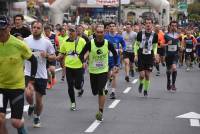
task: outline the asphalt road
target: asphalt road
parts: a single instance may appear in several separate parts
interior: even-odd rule
[[[161,76],[155,76],[155,71],[152,73],[151,84],[149,95],[146,99],[143,95],[138,93],[138,85],[137,81],[138,77],[137,75],[133,78],[131,78],[131,82],[127,83],[124,79],[124,71],[121,70],[118,81],[117,96],[117,100],[110,100],[109,96],[106,102],[104,114],[104,120],[101,122],[95,122],[95,114],[98,109],[98,103],[97,96],[92,96],[88,74],[85,75],[85,83],[84,87],[85,91],[81,98],[76,98],[78,111],[70,111],[70,104],[67,89],[66,81],[62,82],[58,81],[57,85],[52,90],[48,90],[44,100],[44,110],[41,116],[41,128],[32,128],[32,119],[28,119],[26,111],[24,114],[26,123],[25,125],[30,134],[82,134],[90,132],[96,134],[200,134],[200,128],[199,124],[200,114],[200,70],[195,66],[190,72],[186,72],[185,69],[178,69],[177,86],[177,92],[174,93],[166,91],[166,77],[164,68],[161,69]],[[186,119],[176,118],[177,116],[195,111]],[[7,125],[10,134],[16,134],[16,130],[11,127],[9,119]],[[57,78],[60,79],[60,72],[57,72]],[[198,112],[199,114],[193,115]],[[190,119],[191,115],[192,121]]]

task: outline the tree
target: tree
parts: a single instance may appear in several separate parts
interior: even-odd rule
[[[200,5],[200,2],[196,2],[192,4],[189,4],[188,7],[188,14],[195,14],[200,15],[200,7],[199,9]]]

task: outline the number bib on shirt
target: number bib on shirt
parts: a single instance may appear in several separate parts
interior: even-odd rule
[[[100,68],[104,66],[103,62],[102,61],[98,61],[94,63],[94,66],[98,68]]]
[[[186,52],[192,52],[192,49],[186,48]]]
[[[40,58],[41,56],[40,52],[38,51],[34,52],[33,51],[33,55],[37,58]]]
[[[151,50],[145,49],[144,48],[142,53],[145,55],[147,55],[151,54]]]
[[[169,45],[168,47],[168,51],[173,52],[177,51],[177,45]]]

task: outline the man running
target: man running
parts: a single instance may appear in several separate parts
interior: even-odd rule
[[[167,89],[168,91],[173,90],[171,91],[176,91],[176,87],[175,85],[177,74],[177,65],[176,67],[178,60],[178,51],[180,48],[180,36],[178,32],[177,34],[177,27],[178,23],[175,21],[171,21],[169,26],[170,26],[168,33],[165,34],[165,40],[167,44],[166,49],[166,56],[165,58],[167,70],[166,72],[167,76]],[[171,74],[172,76],[172,82],[171,79]]]
[[[165,65],[164,63],[165,49],[165,45],[166,47],[165,43],[164,34],[160,27],[160,25],[156,25],[155,28],[155,33],[159,34],[158,35],[158,44],[157,55],[158,53],[157,57],[158,55],[157,59],[158,59],[156,63],[155,64],[156,69],[157,71],[156,76],[160,76],[160,68],[159,64],[162,63],[163,67]]]
[[[19,134],[27,134],[27,132],[24,127],[24,122],[22,118],[23,114],[24,102],[24,90],[25,86],[24,73],[23,71],[24,67],[24,62],[27,58],[30,63],[30,80],[28,84],[28,87],[32,87],[34,82],[34,80],[37,70],[37,60],[25,43],[11,35],[10,34],[10,27],[8,19],[6,16],[0,16],[0,134],[8,134],[8,131],[6,127],[6,111],[8,102],[10,103],[11,113],[11,118],[12,126],[17,129],[18,133]]]
[[[145,30],[142,31],[138,33],[137,38],[137,40],[134,47],[135,59],[135,61],[138,61],[139,80],[140,84],[138,89],[139,93],[142,93],[143,86],[144,88],[144,93],[143,91],[144,96],[148,96],[148,92],[150,84],[150,73],[152,72],[153,66],[154,61],[157,54],[157,50],[158,36],[155,32],[152,31],[153,25],[153,20],[149,18],[148,17],[145,21]]]
[[[86,54],[89,50],[89,64],[90,82],[93,95],[98,95],[99,105],[99,109],[96,115],[96,119],[100,121],[102,121],[103,115],[104,106],[105,102],[105,88],[107,81],[109,68],[108,63],[108,57],[109,51],[111,51],[113,55],[114,59],[114,65],[113,70],[114,72],[118,70],[117,61],[117,52],[116,52],[114,47],[111,43],[104,39],[104,26],[102,25],[98,25],[95,32],[96,38],[91,40],[84,48],[80,55],[80,59],[83,61],[85,61],[86,57],[84,58],[85,52]]]
[[[47,89],[51,89],[56,83],[55,71],[56,65],[56,61],[47,61],[48,75],[48,80]],[[56,53],[58,54],[58,50],[57,52],[59,44],[58,38],[55,33],[53,33],[50,25],[45,25],[44,27],[44,31],[45,35],[51,42],[52,43]]]
[[[42,22],[36,21],[32,23],[32,35],[24,39],[24,40],[28,45],[31,49],[38,61],[38,68],[35,80],[34,87],[35,88],[26,88],[26,97],[29,104],[28,115],[30,116],[34,113],[33,127],[40,127],[40,116],[42,112],[43,108],[43,96],[46,95],[47,79],[48,79],[47,72],[47,68],[46,66],[47,60],[53,61],[56,57],[55,55],[55,51],[52,44],[49,40],[49,39],[43,36],[42,37],[43,27]],[[27,62],[25,62],[25,74],[26,86],[30,79],[30,64]],[[35,98],[35,106],[34,103],[34,96]],[[34,95],[35,92],[35,97]]]
[[[75,93],[74,88],[75,88],[80,91],[78,91],[78,96],[82,96],[84,90],[83,89],[83,78],[84,80],[83,74],[84,72],[82,63],[78,57],[86,43],[86,42],[83,38],[78,36],[76,32],[75,26],[70,26],[69,29],[69,38],[63,42],[63,43],[60,48],[60,53],[58,57],[57,55],[57,60],[64,59],[65,61],[66,75],[68,87],[68,93],[70,98],[71,104],[70,110],[75,111],[76,109]]]
[[[113,44],[116,51],[117,51],[118,57],[117,64],[120,65],[120,50],[121,52],[124,51],[126,49],[126,45],[124,40],[123,37],[116,33],[116,24],[113,22],[111,22],[109,26],[110,26],[109,33],[105,35],[105,39],[106,39]],[[109,76],[111,80],[112,78],[111,84],[112,90],[110,95],[110,99],[116,99],[115,90],[116,92],[117,81],[117,77],[119,73],[119,69],[118,71],[113,71],[114,63],[114,61],[112,53],[109,53],[109,71],[110,69],[109,74],[110,72]],[[122,49],[120,49],[120,44],[122,47]]]
[[[129,81],[129,72],[131,72],[131,76],[134,77],[134,53],[133,48],[135,41],[137,37],[137,33],[135,31],[134,33],[132,29],[132,25],[131,23],[127,23],[126,26],[126,32],[125,30],[122,34],[122,38],[123,37],[126,43],[126,49],[123,54],[123,56],[125,64],[125,72],[126,74],[125,79],[128,83]]]

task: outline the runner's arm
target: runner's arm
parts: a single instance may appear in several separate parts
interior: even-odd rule
[[[108,43],[108,47],[109,51],[111,51],[113,55],[115,65],[118,66],[117,64],[118,56],[113,44],[109,42]]]

